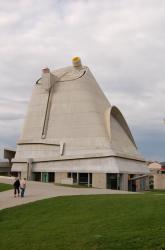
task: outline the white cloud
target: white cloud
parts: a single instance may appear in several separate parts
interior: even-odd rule
[[[144,141],[145,135],[147,128],[151,131],[159,131],[156,136],[163,138],[165,134],[165,128],[163,124],[164,112],[164,100],[165,86],[164,67],[165,37],[164,32],[165,18],[164,14],[165,10],[165,2],[161,0],[114,0],[76,1],[70,0],[66,1],[50,0],[47,1],[21,0],[0,1],[0,54],[1,58],[0,65],[1,78],[0,91],[0,104],[5,97],[6,99],[0,109],[0,141],[5,142],[4,134],[12,134],[11,144],[20,131],[20,117],[25,114],[26,106],[26,102],[30,97],[32,87],[35,81],[40,75],[40,69],[48,65],[52,69],[66,66],[71,63],[71,58],[76,55],[81,56],[84,63],[89,66],[112,104],[118,105],[134,132],[137,140],[142,148],[146,144],[148,149],[147,157],[154,154],[148,152],[151,148],[151,142]],[[2,127],[5,118],[11,119],[10,126]],[[160,158],[164,156],[158,153],[162,148],[157,147],[155,154]],[[16,103],[17,100],[25,101],[25,103]],[[152,137],[153,142],[159,139]],[[165,147],[165,142],[159,147]],[[7,143],[11,141],[6,139]],[[15,118],[19,120],[11,120]]]

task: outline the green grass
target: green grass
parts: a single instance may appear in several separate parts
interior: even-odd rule
[[[0,192],[2,192],[8,190],[13,189],[13,186],[9,184],[6,184],[0,183]]]
[[[0,211],[0,250],[13,250],[17,249],[32,250],[67,250],[71,249],[76,250],[99,250],[119,250],[135,249],[156,250],[165,249],[165,196],[154,195],[152,192],[147,194],[133,195],[108,195],[86,196],[59,197],[45,200]]]
[[[165,195],[165,190],[158,190],[156,189],[149,192],[155,193],[159,193],[163,194],[164,193]]]

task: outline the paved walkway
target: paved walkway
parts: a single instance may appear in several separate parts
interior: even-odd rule
[[[132,194],[131,192],[121,191],[106,189],[86,188],[76,188],[60,186],[55,185],[52,183],[46,183],[40,182],[28,181],[27,183],[27,187],[25,193],[25,197],[23,198],[19,197],[15,198],[14,199],[13,190],[3,191],[5,192],[0,192],[0,210],[6,208],[24,204],[27,203],[32,202],[43,199],[54,197],[63,196],[83,195],[87,195],[108,194],[125,194],[127,193]],[[0,183],[6,183],[13,184],[14,180],[14,178],[8,177],[1,177],[0,175]]]

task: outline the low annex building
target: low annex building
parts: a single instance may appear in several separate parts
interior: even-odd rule
[[[15,159],[13,160],[12,171],[16,171],[23,176],[33,180],[40,181],[70,184],[74,183],[91,185],[92,187],[128,190],[136,190],[136,181],[131,181],[135,177],[143,175],[149,172],[144,159],[138,152],[135,142],[128,126],[123,116],[117,107],[111,105],[94,78],[88,67],[82,65],[79,56],[72,59],[73,66],[51,71],[47,68],[43,69],[41,78],[35,84],[25,121],[23,131],[19,141],[18,140]],[[141,177],[140,182],[144,181]]]
[[[165,162],[149,162],[148,167],[150,171],[149,178],[149,185],[150,189],[164,190],[165,188]]]
[[[11,162],[14,157],[15,157],[15,153],[16,153],[14,149],[4,148],[5,147],[1,148],[0,149],[0,175],[3,176],[10,176],[11,172],[11,166],[12,166]],[[14,171],[13,174],[15,174]]]

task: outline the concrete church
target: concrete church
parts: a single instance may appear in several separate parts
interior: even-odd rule
[[[141,178],[149,172],[144,159],[138,152],[135,142],[126,121],[117,107],[111,105],[100,88],[88,67],[82,65],[79,56],[72,59],[73,66],[51,71],[47,68],[43,69],[41,78],[35,84],[25,121],[22,134],[17,144],[16,156],[13,161],[12,171],[17,172],[23,177],[26,177],[31,180],[60,183],[65,184],[85,184],[92,187],[117,189],[126,190],[133,190],[137,189],[137,179],[139,180],[138,189],[143,189],[145,185],[145,178]]]

